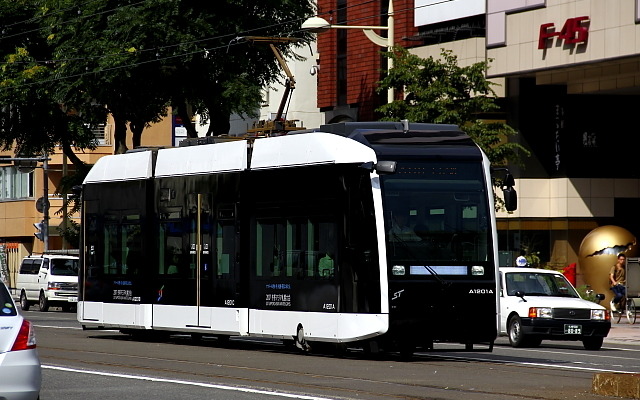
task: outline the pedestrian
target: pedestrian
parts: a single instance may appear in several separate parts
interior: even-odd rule
[[[620,253],[617,258],[617,263],[611,267],[609,277],[611,285],[611,289],[614,293],[614,299],[611,300],[610,305],[610,309],[614,312],[623,307],[619,303],[626,295],[626,275],[625,271],[626,265],[626,257],[624,254]]]

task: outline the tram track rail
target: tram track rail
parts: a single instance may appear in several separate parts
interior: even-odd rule
[[[446,399],[453,398],[498,399],[505,398],[538,399],[561,399],[563,394],[550,391],[520,391],[516,393],[500,385],[482,387],[474,385],[473,371],[488,369],[513,376],[530,377],[534,369],[503,364],[499,362],[480,361],[462,357],[449,358],[444,355],[433,356],[417,354],[412,362],[401,362],[392,356],[371,359],[357,354],[355,359],[351,354],[342,358],[325,355],[313,354],[306,356],[280,345],[259,343],[234,343],[226,347],[213,346],[208,342],[186,345],[181,340],[166,342],[140,342],[131,340],[126,336],[108,335],[98,339],[94,337],[88,339],[99,342],[110,341],[112,350],[103,350],[61,346],[38,345],[43,365],[62,366],[132,374],[209,383],[213,382],[245,387],[255,387],[286,392],[307,393],[331,398],[350,399]],[[542,380],[557,379],[559,373],[539,367],[535,372]],[[160,348],[168,348],[171,354],[183,354],[183,357],[160,356]],[[336,360],[340,364],[348,364],[348,373],[344,373],[345,369],[336,367]],[[213,358],[218,357],[218,362],[207,360],[206,352]],[[444,369],[454,369],[450,372],[438,376]],[[126,349],[137,348],[136,353],[131,353]],[[339,373],[326,373],[330,368]],[[367,374],[366,370],[382,370]],[[452,380],[451,374],[459,376]],[[230,362],[224,359],[243,361]]]

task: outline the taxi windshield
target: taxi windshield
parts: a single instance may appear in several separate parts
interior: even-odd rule
[[[580,298],[579,294],[563,275],[557,274],[530,272],[513,272],[506,274],[506,285],[507,295],[512,296],[516,296],[516,292],[520,291],[529,296],[544,296],[563,297]]]

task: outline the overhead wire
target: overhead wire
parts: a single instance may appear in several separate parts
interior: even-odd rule
[[[65,25],[77,21],[77,20],[89,18],[98,15],[100,15],[115,11],[123,8],[128,7],[134,6],[145,2],[145,0],[142,0],[135,3],[123,6],[108,10],[104,10],[96,13],[85,15],[81,14],[81,17],[76,17],[76,18],[61,22],[60,25]],[[11,35],[1,35],[0,39],[9,39],[31,33],[47,29],[50,27],[41,27],[39,28],[33,29],[29,31],[25,31],[21,32]],[[45,18],[44,14],[43,16],[38,18]]]
[[[69,75],[56,77],[35,82],[23,83],[19,85],[7,86],[0,88],[0,90],[13,89],[25,87],[68,79],[78,78],[83,76],[113,71],[115,70],[133,67],[151,63],[164,61],[176,58],[185,57],[200,53],[206,53],[229,48],[229,46],[235,46],[241,44],[237,42],[232,44],[230,39],[226,44],[212,47],[205,47],[201,49],[141,61],[133,63],[95,70]],[[288,24],[304,20],[304,17],[270,25],[263,27],[250,29],[239,33],[225,34],[202,39],[155,47],[154,48],[137,50],[136,52],[142,53],[154,51],[156,52],[167,49],[215,40],[221,40],[227,38],[231,39],[248,35],[255,32]],[[97,56],[64,59],[36,60],[32,62],[46,64],[67,61],[86,61],[96,59],[126,55],[132,54],[127,51],[120,52]],[[409,7],[395,11],[393,14],[453,1],[455,0],[443,0],[439,2],[415,7]],[[363,20],[380,17],[387,13],[381,13],[379,14],[345,21],[345,24],[352,24]],[[301,29],[287,32],[287,36],[304,31]],[[346,7],[350,8],[373,2],[376,0],[370,0],[370,1]],[[331,10],[316,15],[330,14],[338,10]],[[143,0],[123,7],[139,4],[145,2]],[[96,13],[90,16],[99,15],[106,12]],[[91,3],[90,1],[83,4]]]

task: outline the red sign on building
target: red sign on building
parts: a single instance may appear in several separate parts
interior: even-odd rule
[[[591,19],[587,16],[568,18],[560,31],[555,31],[555,27],[554,23],[545,23],[540,26],[538,49],[547,49],[550,39],[557,36],[560,41],[564,41],[565,44],[571,44],[586,43],[588,38],[588,21]]]

